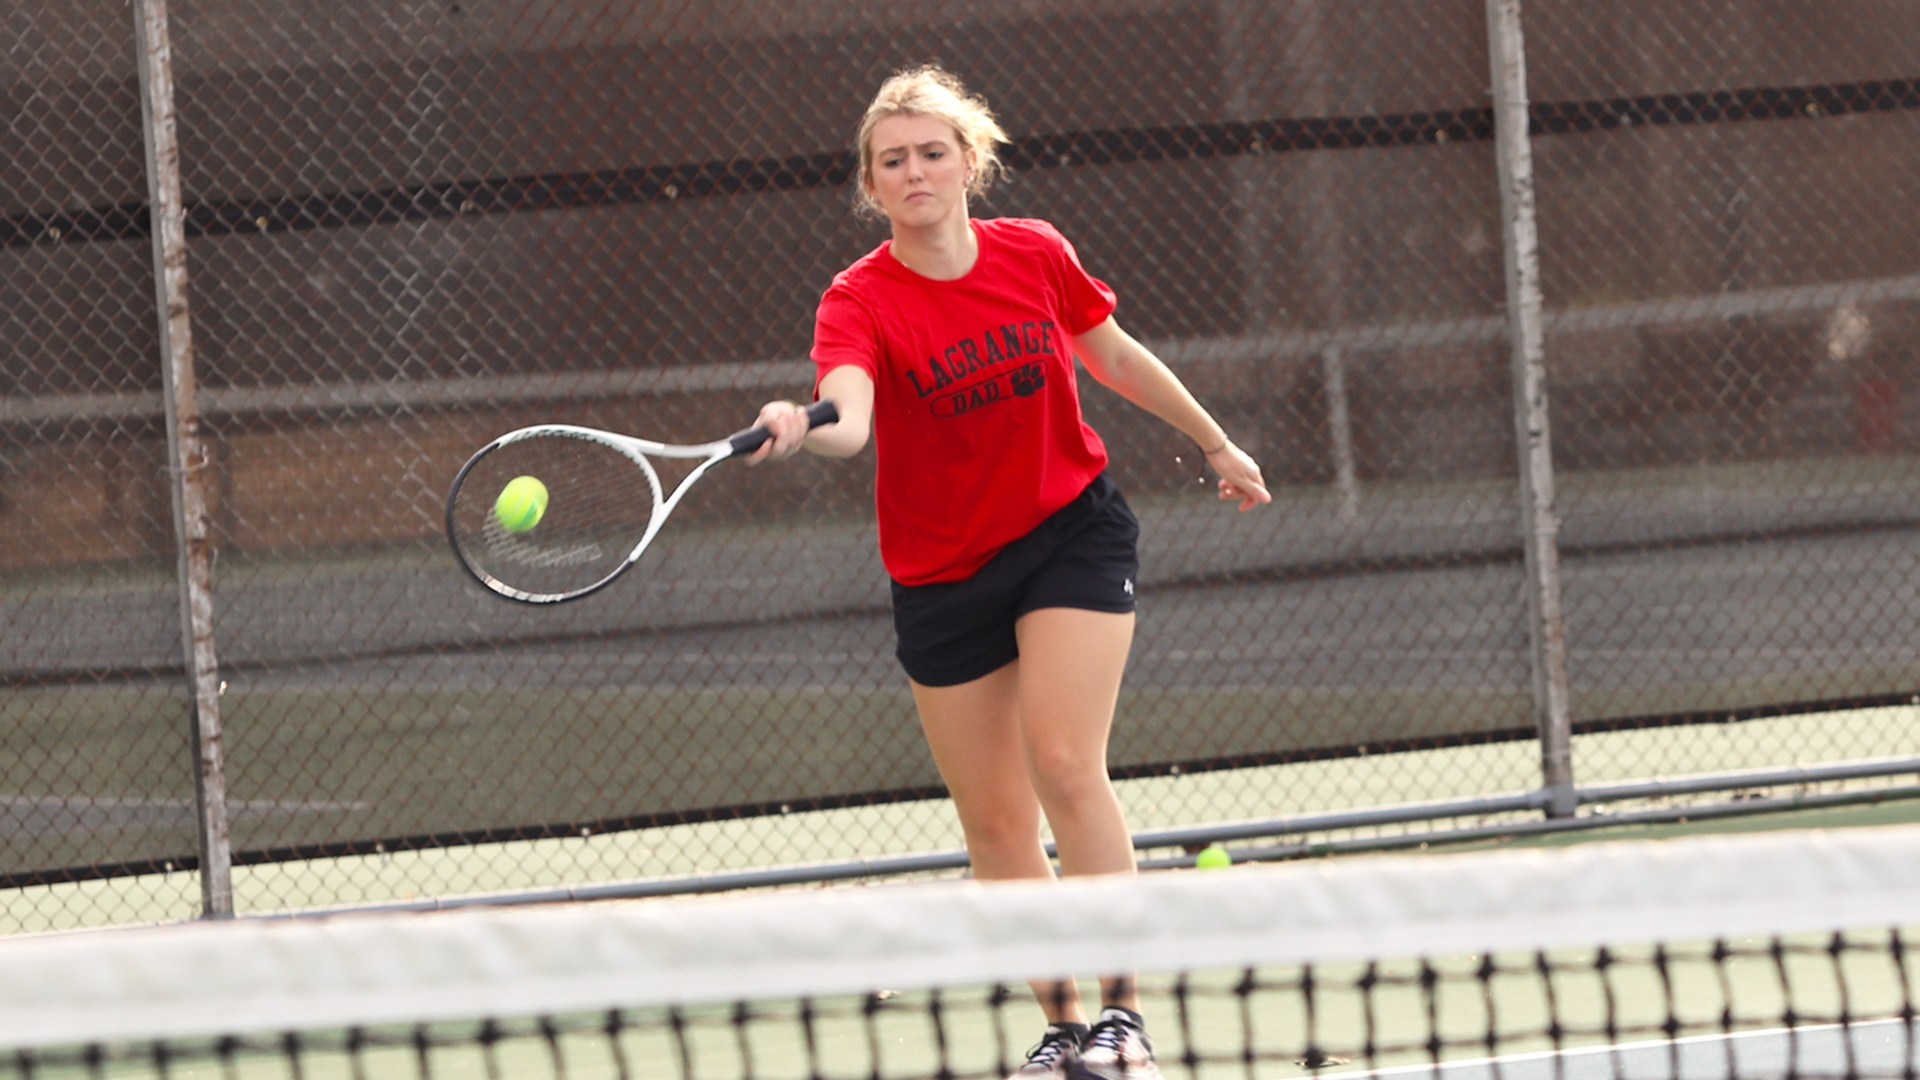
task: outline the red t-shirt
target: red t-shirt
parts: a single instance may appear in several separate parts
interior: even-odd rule
[[[1081,416],[1071,338],[1103,323],[1115,309],[1114,292],[1084,269],[1070,243],[1052,225],[1031,219],[974,220],[979,259],[966,277],[938,282],[911,271],[892,256],[890,240],[839,274],[820,301],[813,354],[820,377],[845,364],[866,370],[875,385],[876,499],[882,559],[893,579],[907,586],[968,579],[1000,550],[1076,498],[1107,467],[1107,449]]]

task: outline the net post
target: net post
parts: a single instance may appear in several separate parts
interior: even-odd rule
[[[1489,54],[1494,95],[1497,172],[1500,185],[1508,336],[1511,349],[1533,692],[1548,816],[1569,817],[1578,808],[1571,763],[1570,701],[1557,540],[1558,527],[1551,448],[1533,166],[1531,152],[1521,0],[1486,0]]]
[[[195,757],[196,819],[203,918],[225,918],[233,915],[230,849],[211,583],[212,539],[204,477],[211,461],[201,437],[191,337],[183,202],[166,0],[133,0],[136,33],[159,333],[185,658],[190,686],[190,731]]]

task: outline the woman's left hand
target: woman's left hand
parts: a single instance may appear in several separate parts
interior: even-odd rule
[[[1207,463],[1220,475],[1218,487],[1221,500],[1239,500],[1239,511],[1245,512],[1261,504],[1271,503],[1272,499],[1257,463],[1230,441],[1206,456]]]

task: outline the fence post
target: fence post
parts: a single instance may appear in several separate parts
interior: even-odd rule
[[[211,585],[211,531],[203,476],[210,462],[200,435],[189,316],[183,202],[173,90],[166,0],[134,0],[156,292],[185,657],[191,692],[190,731],[195,754],[196,817],[203,917],[232,917],[231,863]]]
[[[1570,704],[1557,542],[1557,519],[1546,382],[1534,182],[1530,140],[1525,57],[1519,0],[1486,0],[1494,100],[1497,166],[1501,197],[1507,316],[1513,377],[1534,699],[1549,816],[1570,817],[1578,807],[1572,777]]]
[[[1322,376],[1334,471],[1334,488],[1338,498],[1338,518],[1344,523],[1351,524],[1357,521],[1359,509],[1359,490],[1356,461],[1353,448],[1352,425],[1346,381],[1346,353],[1338,346],[1329,346],[1321,352]]]

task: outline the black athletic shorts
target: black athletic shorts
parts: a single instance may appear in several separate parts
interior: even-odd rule
[[[951,686],[974,681],[1018,658],[1014,623],[1026,613],[1045,608],[1071,608],[1124,614],[1134,610],[1139,524],[1119,489],[1102,473],[1073,501],[997,554],[973,577],[963,581],[913,586],[892,582],[892,592],[898,656],[910,678],[924,686]]]

